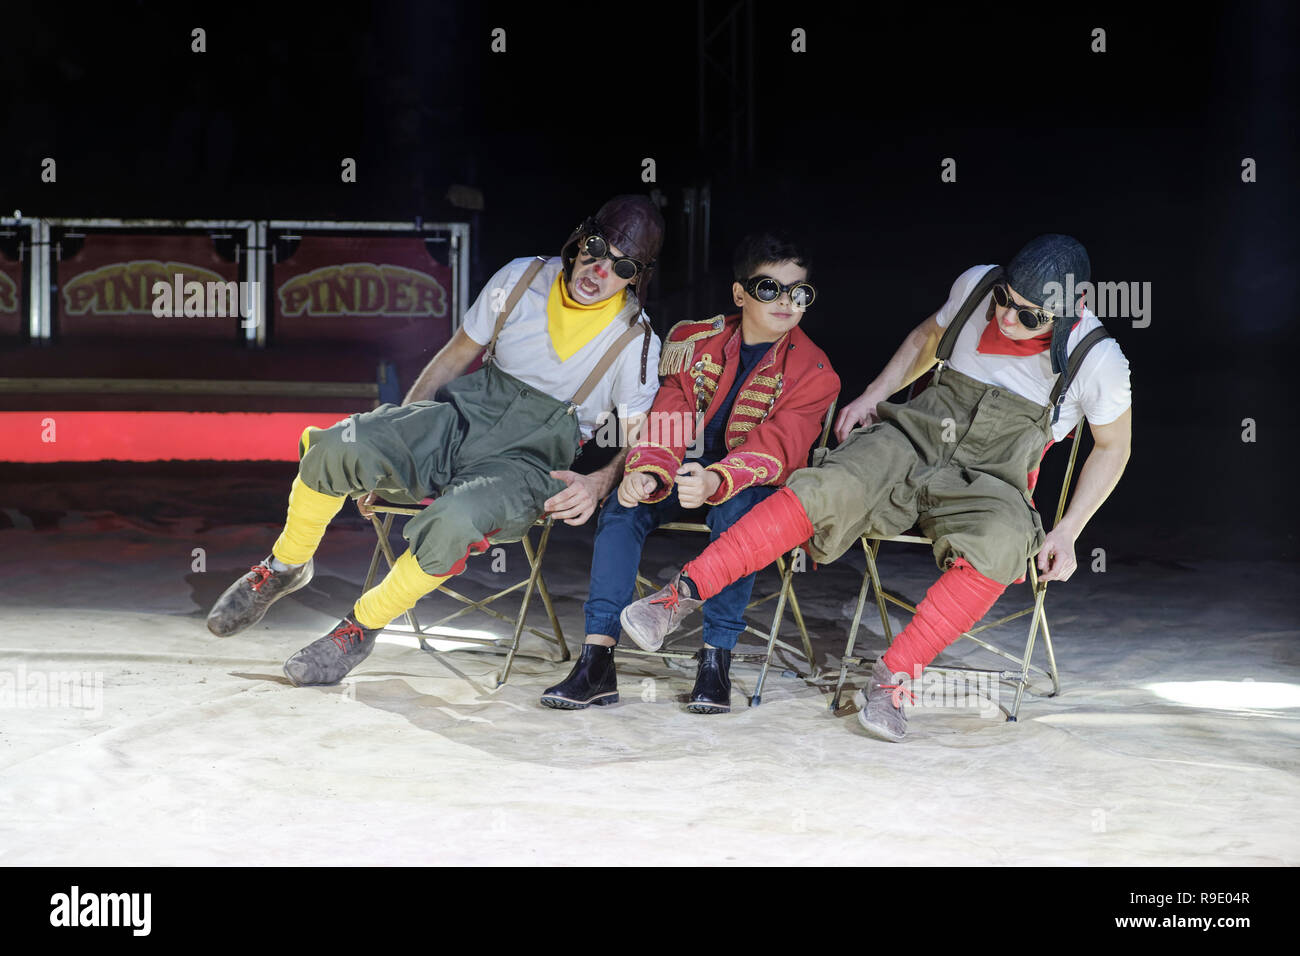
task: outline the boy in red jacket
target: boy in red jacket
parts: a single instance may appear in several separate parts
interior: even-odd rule
[[[595,541],[589,598],[585,605],[587,639],[579,660],[565,681],[545,691],[540,701],[551,708],[576,709],[618,702],[613,652],[620,632],[619,614],[634,598],[635,578],[645,536],[658,525],[682,519],[682,511],[709,505],[705,519],[713,540],[784,483],[790,472],[803,467],[841,384],[827,357],[797,326],[816,293],[807,281],[809,260],[804,250],[784,238],[758,233],[743,240],[735,255],[733,297],[740,314],[698,322],[679,322],[670,332],[660,360],[661,387],[640,438],[628,454],[622,484],[602,509]],[[704,604],[704,641],[697,678],[687,709],[699,713],[729,712],[731,652],[745,627],[744,614],[755,578],[752,573],[732,583]]]

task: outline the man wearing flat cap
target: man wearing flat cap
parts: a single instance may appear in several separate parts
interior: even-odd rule
[[[255,625],[274,601],[306,585],[312,576],[312,557],[329,522],[350,495],[366,515],[377,493],[392,502],[417,503],[433,495],[433,503],[407,522],[402,533],[410,545],[381,582],[364,594],[337,627],[287,660],[284,671],[295,685],[335,684],[371,653],[378,632],[494,543],[520,540],[543,512],[575,525],[584,523],[622,475],[623,455],[588,476],[569,470],[583,442],[594,434],[600,416],[612,408],[627,417],[623,433],[630,435],[656,396],[659,344],[642,305],[662,245],[663,221],[655,205],[644,196],[618,196],[572,230],[558,257],[516,258],[491,277],[452,338],[427,365],[402,403],[352,415],[327,429],[307,428],[299,440],[300,467],[290,492],[287,521],[269,556],[225,590],[208,617],[209,630],[222,637]],[[468,375],[464,372],[486,347],[483,367]]]
[[[947,303],[913,330],[881,373],[837,418],[838,448],[814,453],[814,466],[794,472],[784,487],[753,507],[663,589],[622,611],[622,626],[641,647],[654,651],[683,618],[727,585],[806,541],[814,561],[833,562],[863,535],[900,535],[916,524],[931,541],[941,574],[904,630],[874,666],[860,703],[859,721],[872,736],[896,742],[905,736],[904,684],[985,615],[1008,585],[1025,574],[1027,560],[1036,554],[1042,581],[1067,580],[1075,569],[1074,541],[1115,487],[1128,461],[1131,439],[1129,367],[1121,349],[1082,302],[1065,301],[1065,291],[1090,280],[1090,263],[1082,244],[1067,235],[1043,235],[1026,244],[1005,267],[982,265],[964,271],[952,285]],[[1095,440],[1066,513],[1046,535],[1029,490],[1046,446],[1065,437],[1086,419]],[[904,404],[885,400],[938,363],[931,384]]]

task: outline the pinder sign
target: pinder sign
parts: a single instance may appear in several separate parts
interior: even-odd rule
[[[452,273],[449,267],[433,258],[425,241],[418,237],[386,236],[317,236],[304,235],[291,256],[274,265],[274,324],[276,341],[330,338],[383,341],[399,354],[440,344],[450,338]]]
[[[156,283],[164,283],[169,287],[190,282],[222,284],[239,280],[239,265],[221,258],[208,235],[183,235],[88,233],[76,254],[61,259],[57,267],[59,327],[62,336],[91,335],[153,340],[162,337],[229,338],[237,334],[240,321],[238,314],[223,316],[209,313],[160,315],[155,312]]]
[[[445,318],[449,307],[447,289],[433,277],[425,273],[399,266],[364,263],[348,263],[338,266],[324,267],[298,276],[279,287],[278,292],[281,314],[288,317],[356,316]]]

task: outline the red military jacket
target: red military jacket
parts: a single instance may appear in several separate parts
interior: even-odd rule
[[[717,492],[706,501],[718,505],[751,485],[782,485],[792,471],[805,466],[810,449],[819,436],[829,407],[839,394],[840,381],[827,357],[797,325],[773,344],[736,395],[723,438],[728,455],[706,468],[722,477]],[[660,479],[660,488],[645,500],[650,504],[668,497],[687,449],[718,410],[734,383],[742,339],[740,314],[698,322],[678,322],[670,331],[662,352],[659,372],[663,381],[650,413],[646,438],[633,446],[625,463],[626,472],[650,472]]]

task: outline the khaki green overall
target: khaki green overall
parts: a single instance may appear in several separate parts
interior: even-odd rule
[[[1041,521],[1029,498],[1028,474],[1038,466],[1051,434],[1052,410],[1000,387],[984,384],[948,367],[939,368],[931,385],[905,404],[881,402],[876,409],[881,422],[856,430],[833,451],[817,450],[812,467],[794,471],[787,484],[802,503],[815,530],[810,549],[815,560],[829,563],[840,556],[863,535],[882,536],[906,533],[915,523],[931,541],[938,566],[946,571],[957,558],[965,558],[980,574],[1006,585],[1025,575],[1027,559],[1038,552],[1045,538]]]
[[[554,399],[489,364],[440,388],[435,401],[421,401],[402,406],[387,405],[348,417],[328,429],[312,432],[299,466],[304,484],[327,495],[356,497],[373,490],[395,504],[415,504],[432,495],[435,501],[404,525],[403,535],[422,570],[431,575],[446,575],[471,553],[482,553],[489,543],[519,541],[543,511],[544,501],[566,488],[566,482],[550,477],[549,471],[570,468],[581,443],[575,404]]]

